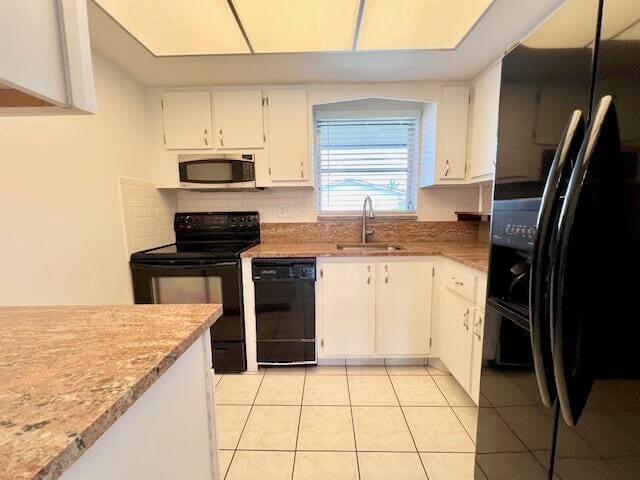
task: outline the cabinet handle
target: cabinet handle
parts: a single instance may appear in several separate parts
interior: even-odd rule
[[[451,280],[452,278],[454,284],[460,286],[464,286],[464,282],[457,280],[455,277],[451,277]]]
[[[388,269],[388,265],[385,265],[385,283],[388,284],[389,282],[389,276]]]
[[[444,176],[447,177],[449,173],[450,169],[450,163],[448,159],[446,159],[445,162],[445,167]]]
[[[367,280],[367,284],[370,284],[371,282],[371,267],[369,264],[367,267],[368,276]]]
[[[223,146],[224,146],[223,134],[223,130],[221,128],[219,131],[219,137],[220,145]]]
[[[474,332],[478,340],[481,340],[480,329],[482,325],[482,317],[479,317],[474,327]]]
[[[203,134],[203,138],[205,146],[208,146],[208,129],[205,128]]]
[[[467,307],[467,310],[463,316],[464,318],[463,324],[468,332],[469,328],[469,319],[470,311]]]

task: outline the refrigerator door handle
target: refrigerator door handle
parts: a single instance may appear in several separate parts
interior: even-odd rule
[[[619,176],[620,139],[615,108],[611,96],[605,96],[600,101],[579,153],[560,213],[554,260],[551,271],[551,327],[554,375],[562,416],[569,426],[576,426],[585,406],[595,378],[594,368],[597,325],[602,318],[597,306],[605,302],[604,286],[612,282],[611,278],[585,278],[584,272],[577,269],[586,262],[591,269],[601,265],[591,251],[585,251],[583,245],[592,245],[587,242],[600,241],[602,233],[593,230],[593,223],[600,221],[595,227],[606,231],[606,223],[616,214],[611,207],[622,183]],[[588,232],[581,232],[585,224],[589,227]],[[584,238],[585,233],[594,237],[588,239]]]
[[[560,196],[563,192],[563,187],[567,182],[576,159],[585,134],[585,122],[581,110],[575,110],[570,117],[550,168],[543,194],[536,227],[536,237],[531,261],[529,299],[529,319],[533,357],[536,377],[542,402],[546,407],[551,407],[556,397],[556,393],[552,361],[549,298],[549,268],[550,248],[557,233],[555,229],[561,204]]]

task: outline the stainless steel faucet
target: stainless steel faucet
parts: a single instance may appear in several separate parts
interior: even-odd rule
[[[370,196],[367,196],[364,201],[363,205],[362,220],[362,234],[361,243],[367,243],[367,235],[371,235],[375,231],[367,229],[367,218],[372,219],[374,218],[374,214],[372,202]],[[368,213],[367,210],[367,202],[369,206]]]

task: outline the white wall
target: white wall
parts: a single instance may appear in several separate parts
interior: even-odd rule
[[[146,98],[144,88],[107,60],[94,53],[94,65],[98,110],[95,116],[0,117],[0,160],[2,171],[0,178],[0,305],[39,304],[103,304],[132,302],[129,268],[126,261],[117,177],[150,178],[149,156],[146,120]]]

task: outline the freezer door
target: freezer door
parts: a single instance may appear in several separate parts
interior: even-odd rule
[[[567,384],[554,469],[560,478],[601,479],[640,479],[640,358],[638,346],[640,335],[639,295],[640,289],[640,139],[640,2],[605,0],[603,6],[601,35],[594,92],[595,105],[600,105],[600,114],[594,114],[589,134],[591,139],[589,152],[585,144],[585,171],[572,196],[576,212],[572,231],[565,234],[569,243],[565,248],[565,277],[558,287],[563,296],[564,307],[555,332],[562,337],[553,346],[564,362],[559,380]],[[581,440],[582,448],[576,453],[576,444],[567,435]]]

